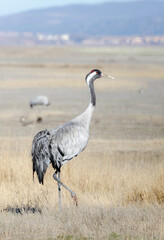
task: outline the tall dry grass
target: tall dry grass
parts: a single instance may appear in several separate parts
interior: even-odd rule
[[[30,152],[31,142],[32,138],[18,137],[6,137],[0,140],[1,151],[0,160],[0,207],[1,211],[0,230],[0,239],[58,239],[73,239],[78,238],[83,240],[85,236],[89,239],[120,239],[136,239],[141,236],[143,237],[138,239],[163,239],[164,235],[163,203],[164,199],[164,153],[161,151],[153,152],[149,151],[145,152],[126,151],[100,152],[101,151],[94,152],[87,150],[62,168],[61,178],[63,182],[76,192],[79,202],[79,208],[75,207],[70,195],[66,190],[62,188],[62,199],[63,211],[61,215],[58,208],[58,190],[56,182],[52,179],[53,170],[50,166],[45,177],[45,182],[44,186],[40,186],[35,175],[35,183],[32,179],[32,166]],[[122,145],[118,142],[117,148],[121,149]],[[16,212],[24,208],[24,212]],[[34,208],[35,214],[30,210]]]

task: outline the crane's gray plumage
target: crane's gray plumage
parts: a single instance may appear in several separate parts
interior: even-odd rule
[[[71,194],[77,204],[77,199],[76,194],[72,191],[60,181],[60,170],[63,165],[81,152],[86,148],[88,142],[89,136],[89,126],[91,119],[96,103],[96,98],[94,88],[94,80],[103,76],[100,70],[94,69],[87,75],[85,80],[90,90],[90,102],[88,108],[80,115],[68,122],[56,128],[51,129],[50,131],[44,130],[38,133],[34,138],[32,145],[32,147],[33,175],[36,170],[39,182],[43,184],[44,177],[46,170],[50,162],[55,170],[54,176],[53,174],[54,179],[58,182],[59,194],[59,199],[60,207],[61,209],[60,190],[61,185],[67,189]],[[58,178],[56,177],[58,172]]]
[[[30,106],[31,108],[36,105],[43,105],[48,106],[50,103],[47,96],[37,96],[35,97],[30,99]]]
[[[34,173],[36,170],[39,182],[43,184],[44,175],[46,172],[46,170],[49,165],[51,161],[52,156],[51,155],[50,144],[49,142],[50,138],[50,134],[48,130],[43,130],[36,134],[36,135],[34,138],[32,146],[33,166],[33,176],[34,178]]]

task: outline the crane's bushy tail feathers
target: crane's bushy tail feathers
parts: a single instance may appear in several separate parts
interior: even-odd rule
[[[44,182],[44,176],[49,165],[51,161],[51,155],[50,138],[50,134],[47,129],[46,130],[40,131],[34,138],[32,145],[32,152],[31,150],[33,165],[33,180],[34,178],[34,174],[36,170],[36,172],[38,177],[39,183],[43,184]]]
[[[34,160],[33,163],[33,180],[34,178],[34,172],[36,171],[38,178],[40,184],[44,184],[44,176],[46,172],[48,166],[45,162],[41,161],[35,160],[35,166],[34,164]]]

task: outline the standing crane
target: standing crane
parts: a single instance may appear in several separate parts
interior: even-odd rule
[[[48,106],[50,105],[50,101],[49,101],[48,97],[43,95],[44,96],[40,95],[42,96],[36,96],[30,99],[30,107],[33,108],[35,106],[42,106],[40,105],[44,106]],[[38,123],[42,121],[42,117],[41,116],[37,116],[36,122],[38,122]],[[37,115],[40,115],[41,108],[39,109],[40,108],[36,109],[37,111]]]
[[[30,99],[30,106],[31,108],[36,105],[43,105],[47,106],[51,104],[50,103],[47,96],[37,96]]]
[[[33,179],[35,171],[36,171],[38,177],[39,183],[43,184],[44,178],[47,168],[51,163],[55,171],[53,178],[57,181],[58,185],[59,197],[59,207],[61,211],[61,185],[70,192],[71,196],[75,202],[76,206],[78,204],[77,199],[76,193],[71,190],[62,182],[61,183],[60,177],[61,167],[66,163],[76,156],[86,148],[88,142],[89,136],[89,127],[91,119],[94,109],[96,105],[96,97],[94,89],[94,81],[99,78],[104,77],[114,78],[110,76],[103,75],[101,71],[97,69],[93,69],[90,73],[87,74],[85,80],[89,88],[90,92],[90,101],[89,105],[85,111],[81,114],[75,118],[68,122],[58,127],[54,128],[49,131],[47,129],[37,133],[33,140],[32,147],[33,174]]]

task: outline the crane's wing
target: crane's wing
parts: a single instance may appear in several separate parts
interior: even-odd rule
[[[50,134],[48,130],[42,130],[44,131],[40,131],[34,138],[32,145],[32,152],[31,150],[33,165],[33,177],[34,179],[34,174],[36,170],[36,172],[38,177],[39,183],[42,183],[43,185],[44,176],[49,165],[51,161],[51,155],[50,138]]]
[[[51,141],[52,155],[53,155],[55,160],[61,164],[61,166],[70,160],[84,150],[87,145],[89,136],[88,132],[83,124],[70,121],[59,127],[55,129],[50,130],[51,137]]]

